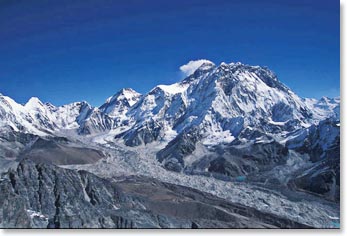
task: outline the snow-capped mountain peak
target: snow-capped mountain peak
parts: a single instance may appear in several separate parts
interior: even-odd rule
[[[130,88],[123,88],[114,95],[108,98],[105,103],[112,103],[113,101],[123,99],[123,98],[126,99],[132,103],[129,105],[133,105],[133,101],[132,101],[134,97],[137,97],[141,95],[134,90]]]
[[[24,106],[27,110],[42,109],[44,105],[39,99],[40,98],[34,97],[33,97],[28,100],[28,101]]]
[[[215,63],[214,63],[210,61],[208,62],[204,62],[201,66],[197,68],[197,70],[204,71],[206,71],[214,67],[215,67]]]
[[[114,95],[108,98],[104,104],[99,108],[102,112],[112,117],[116,116],[120,114],[125,114],[131,106],[132,106],[140,99],[141,95],[141,94],[130,88],[125,88],[123,89],[122,89]]]

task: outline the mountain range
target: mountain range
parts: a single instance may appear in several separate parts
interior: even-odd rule
[[[59,106],[41,102],[38,98],[32,98],[25,104],[19,104],[9,97],[0,94],[0,155],[1,185],[0,206],[2,213],[0,223],[1,227],[112,227],[167,227],[172,228],[199,227],[208,228],[233,227],[239,228],[278,227],[285,228],[300,227],[339,228],[340,176],[340,98],[302,98],[281,82],[274,73],[266,67],[246,65],[241,63],[222,63],[218,65],[209,62],[203,64],[190,75],[181,81],[170,85],[158,85],[146,94],[141,94],[130,88],[123,89],[111,96],[99,107],[94,107],[85,101]],[[139,191],[141,184],[153,189],[157,194]],[[41,198],[50,188],[54,193],[47,201]],[[190,200],[178,200],[169,194],[175,195],[190,196]],[[71,182],[73,194],[67,192],[64,181]],[[67,207],[75,196],[79,202],[72,205],[71,212]],[[16,199],[17,207],[7,201],[9,197]],[[9,214],[16,207],[24,214]],[[77,217],[78,209],[86,209],[84,215]],[[167,207],[171,204],[178,209],[176,213]],[[106,195],[113,194],[114,198],[106,199]],[[80,196],[80,188],[86,193]],[[108,209],[109,204],[116,207]],[[185,206],[191,210],[183,210]]]

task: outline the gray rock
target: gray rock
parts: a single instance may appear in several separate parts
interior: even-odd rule
[[[53,137],[55,138],[39,138],[26,150],[22,152],[20,158],[27,158],[32,160],[37,163],[45,163],[59,165],[86,164],[94,163],[97,161],[105,157],[101,151],[89,148],[75,143],[71,144],[69,140],[65,138]]]

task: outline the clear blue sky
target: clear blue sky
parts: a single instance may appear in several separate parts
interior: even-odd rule
[[[175,0],[113,0],[47,0],[43,1],[31,0],[0,0],[0,93],[10,96],[19,102],[24,103],[32,96],[38,96],[42,101],[60,105],[74,101],[86,100],[94,105],[101,105],[105,99],[124,87],[130,87],[142,93],[146,93],[157,84],[170,84],[183,78],[178,68],[192,59],[208,59],[216,63],[238,61],[253,65],[266,65],[278,75],[279,79],[300,95],[305,97],[338,96],[340,87],[339,60],[339,1],[335,0]]]

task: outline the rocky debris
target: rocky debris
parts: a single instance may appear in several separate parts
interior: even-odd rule
[[[1,176],[0,185],[0,226],[6,228],[304,228],[308,226],[267,213],[264,213],[249,207],[233,204],[209,194],[186,187],[165,183],[145,177],[130,177],[123,179],[103,179],[85,171],[69,170],[46,164],[36,164],[29,160],[22,160],[16,170],[12,170]]]
[[[12,130],[14,129],[8,128],[8,130],[3,130],[0,134],[0,159],[8,159],[15,160],[22,151],[29,145],[35,141],[38,137],[38,136],[32,134],[19,132]]]
[[[75,144],[65,138],[57,137],[52,138],[38,138],[27,150],[22,152],[20,158],[27,158],[32,160],[37,163],[45,163],[59,165],[86,164],[94,163],[97,161],[105,157],[101,151],[86,147],[81,145]]]

